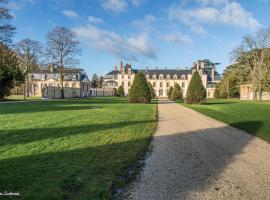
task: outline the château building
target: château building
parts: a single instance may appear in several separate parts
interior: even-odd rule
[[[114,70],[105,75],[104,80],[104,87],[117,89],[121,85],[123,86],[126,94],[127,95],[132,84],[136,73],[141,72],[145,74],[147,79],[152,85],[158,97],[167,97],[167,92],[170,86],[174,86],[175,83],[178,83],[181,87],[183,91],[183,95],[185,98],[187,91],[193,72],[198,71],[201,77],[203,85],[207,90],[207,98],[213,98],[216,84],[221,81],[221,75],[217,72],[215,68],[219,63],[213,63],[208,60],[200,60],[193,63],[193,66],[189,69],[179,69],[181,68],[173,69],[157,69],[134,69],[131,64],[126,64],[125,67],[121,61],[120,65],[119,70],[116,64]]]
[[[33,72],[29,74],[29,81],[28,88],[27,88],[29,96],[38,96],[43,97],[44,95],[44,91],[47,87],[56,88],[60,88],[60,82],[59,69],[56,68],[52,65],[44,67],[39,67],[38,69]],[[84,71],[83,69],[75,68],[64,68],[63,71],[63,87],[66,88],[70,88],[70,89],[66,91],[77,91],[76,97],[80,97],[89,96],[87,95],[90,91],[90,81],[87,75]]]

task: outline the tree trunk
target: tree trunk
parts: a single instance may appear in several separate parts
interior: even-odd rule
[[[24,100],[26,100],[26,85],[24,80],[23,86],[23,90]]]
[[[61,64],[60,69],[60,74],[59,72],[60,78],[60,82],[61,94],[61,98],[64,98],[64,94],[63,81],[63,68]]]

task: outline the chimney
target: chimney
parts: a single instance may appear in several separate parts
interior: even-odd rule
[[[123,68],[123,62],[121,60],[120,65],[120,71],[122,74]]]
[[[146,65],[146,72],[148,72],[148,67]]]
[[[114,70],[115,71],[117,71],[117,65],[115,63]]]
[[[177,67],[177,71],[179,71],[179,69],[181,68]]]
[[[215,81],[215,67],[216,66],[212,65],[212,81]]]
[[[158,67],[156,65],[156,70],[158,70]]]

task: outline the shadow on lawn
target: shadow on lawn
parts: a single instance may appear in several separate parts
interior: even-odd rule
[[[231,104],[235,104],[239,102],[232,102],[234,101],[230,102],[226,102],[224,101],[222,102],[207,102],[204,104],[202,105],[222,105]]]
[[[59,127],[42,128],[24,129],[13,130],[1,131],[0,138],[0,146],[8,145],[23,144],[24,144],[41,140],[50,139],[55,139],[67,136],[70,136],[80,134],[88,134],[93,132],[109,130],[109,129],[113,129],[122,128],[128,126],[133,126],[141,124],[146,124],[156,122],[153,120],[147,120],[143,121],[125,121],[117,123],[99,124],[94,124],[77,126]]]
[[[150,136],[142,139],[93,147],[89,146],[84,148],[60,152],[44,153],[21,157],[0,160],[0,191],[17,191],[21,193],[21,199],[105,199],[112,198],[113,185],[119,186],[126,182],[124,179],[116,178],[126,176],[128,167],[135,164],[135,160],[143,156],[147,146],[150,141]],[[155,162],[150,161],[153,157],[148,160],[147,165],[158,169],[156,175],[151,177],[151,183],[156,187],[150,189],[146,186],[143,192],[146,198],[149,191],[153,191],[158,196],[165,188],[167,193],[178,195],[178,199],[184,198],[187,193],[193,191],[199,191],[208,187],[211,183],[233,159],[252,139],[251,135],[235,133],[232,128],[226,127],[206,129],[166,136],[155,137],[154,141],[164,144],[176,145],[174,147],[178,153],[171,159],[179,161],[177,165],[172,167],[169,152],[162,148],[163,159],[162,166],[155,166]],[[173,178],[160,177],[165,171],[171,171]],[[157,153],[160,149],[153,148],[153,153]],[[177,194],[174,188],[180,188]]]

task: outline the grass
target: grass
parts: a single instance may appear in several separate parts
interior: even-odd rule
[[[126,98],[106,97],[108,98],[76,99],[51,101],[47,102],[35,102],[0,104],[0,192],[20,192],[20,199],[112,199],[114,189],[125,185],[126,181],[123,177],[127,175],[129,168],[137,163],[138,159],[143,158],[146,152],[156,125],[156,103],[146,105],[128,104]]]
[[[7,101],[25,101],[24,98],[24,96],[22,95],[12,95],[7,97]],[[26,97],[26,100],[29,101],[37,100],[41,100],[41,97],[33,96],[29,97]]]
[[[270,102],[257,102],[251,101],[231,100],[223,100],[209,99],[206,105],[189,105],[180,103],[185,106],[193,109],[206,115],[214,118],[218,120],[226,123],[237,128],[244,130],[249,133],[257,136],[269,142],[270,142]]]

